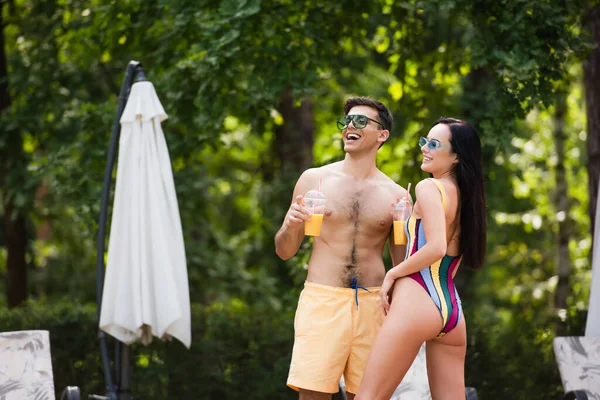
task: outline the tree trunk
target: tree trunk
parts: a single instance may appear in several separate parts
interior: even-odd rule
[[[7,254],[7,300],[9,308],[13,308],[22,304],[27,298],[27,266],[25,257],[27,245],[27,238],[25,226],[25,218],[19,213],[13,213],[13,202],[10,200],[4,204],[5,209],[4,220]]]
[[[558,215],[562,216],[558,222],[558,250],[557,271],[558,281],[554,298],[554,305],[556,310],[566,310],[567,306],[567,299],[570,293],[569,277],[571,272],[571,264],[568,245],[569,241],[569,220],[568,216],[570,205],[568,194],[568,189],[564,164],[565,160],[565,142],[566,136],[564,128],[565,122],[565,116],[567,112],[567,94],[564,90],[557,93],[557,103],[555,108],[554,123],[554,139],[557,156],[556,179],[555,204]],[[562,334],[562,326],[557,326],[557,334]]]
[[[10,100],[8,88],[8,79],[7,62],[5,46],[4,29],[4,22],[3,17],[2,10],[0,7],[0,113],[7,109],[10,103]]]
[[[3,218],[5,243],[7,252],[7,301],[10,309],[23,303],[27,297],[27,273],[26,254],[27,240],[25,219],[20,210],[15,207],[14,196],[7,188],[13,183],[8,181],[8,175],[12,168],[19,164],[18,158],[22,156],[22,139],[19,133],[13,130],[3,129],[0,133],[2,135],[0,151],[0,184],[4,214]],[[0,9],[0,114],[4,113],[10,105],[10,99],[8,87],[8,76],[5,44],[3,15]]]
[[[314,123],[313,104],[311,99],[303,99],[299,106],[295,105],[291,87],[287,87],[281,94],[278,110],[283,119],[283,124],[275,128],[275,137],[273,145],[274,158],[273,163],[277,184],[272,185],[273,191],[270,202],[281,205],[273,209],[273,219],[278,225],[282,221],[289,206],[295,184],[301,173],[312,166],[313,137],[315,128]],[[288,269],[279,267],[274,270],[274,275],[283,287],[294,287],[293,275],[289,273]],[[284,261],[280,261],[279,265],[284,265]]]
[[[312,165],[312,150],[314,141],[313,137],[315,128],[314,125],[313,104],[311,99],[303,99],[299,107],[295,107],[291,87],[287,87],[281,95],[281,101],[278,109],[283,119],[283,124],[276,129],[275,134],[274,148],[277,162],[280,162],[280,170],[284,175],[288,173],[295,173],[297,177],[306,169]]]
[[[590,53],[588,57],[583,64],[587,122],[587,141],[589,204],[589,213],[591,224],[592,238],[594,234],[594,225],[598,192],[598,185],[600,177],[600,5],[587,8],[585,25],[591,35],[592,41],[595,47]]]

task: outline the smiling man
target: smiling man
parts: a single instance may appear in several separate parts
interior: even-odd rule
[[[363,97],[349,99],[344,106],[345,115],[337,119],[338,128],[342,130],[345,155],[344,160],[317,168],[308,169],[301,175],[295,187],[290,208],[275,238],[276,253],[285,261],[296,254],[304,238],[304,222],[310,220],[311,212],[303,203],[303,194],[321,185],[321,191],[327,198],[327,208],[320,236],[315,236],[306,279],[299,301],[295,318],[295,341],[287,385],[298,391],[300,400],[327,399],[337,392],[340,376],[344,376],[349,400],[353,399],[360,383],[371,346],[383,321],[379,290],[386,272],[382,256],[386,240],[390,239],[390,251],[393,263],[397,265],[405,257],[406,247],[393,244],[391,205],[396,199],[406,196],[406,191],[378,169],[376,165],[377,151],[390,135],[393,119],[390,110],[380,102]]]

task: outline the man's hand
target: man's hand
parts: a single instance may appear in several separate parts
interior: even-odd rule
[[[304,222],[310,220],[310,217],[312,214],[310,210],[304,206],[303,199],[303,195],[298,195],[295,200],[290,207],[286,216],[284,223],[287,227],[292,229],[300,227]]]

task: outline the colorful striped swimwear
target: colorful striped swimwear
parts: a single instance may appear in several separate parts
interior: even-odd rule
[[[456,288],[453,281],[454,276],[462,259],[462,256],[453,256],[445,255],[444,257],[431,265],[409,276],[420,284],[427,292],[439,309],[442,320],[442,328],[437,337],[443,336],[457,326],[462,314],[461,302]],[[410,216],[406,224],[405,229],[408,240],[406,258],[410,257],[426,244],[426,240],[421,219]],[[446,210],[446,196],[443,186],[437,180],[431,179],[434,182],[441,194],[444,210]]]

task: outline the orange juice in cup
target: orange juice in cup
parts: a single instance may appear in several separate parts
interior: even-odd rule
[[[325,211],[326,202],[327,200],[324,194],[317,190],[312,190],[307,192],[303,199],[305,207],[311,210],[312,214],[309,221],[304,221],[305,235],[314,236],[320,236],[321,228],[323,220],[323,215]]]
[[[407,193],[407,197],[402,199],[395,204],[392,212],[393,218],[394,242],[395,245],[407,245],[407,239],[405,231],[405,224],[412,211],[412,205],[409,199]]]
[[[312,219],[309,221],[305,221],[305,235],[314,236],[320,236],[320,234],[323,218],[323,214],[312,214],[310,218]]]
[[[407,238],[405,232],[405,226],[406,220],[394,220],[393,222],[394,236],[394,244],[399,245],[403,245],[407,244]]]

